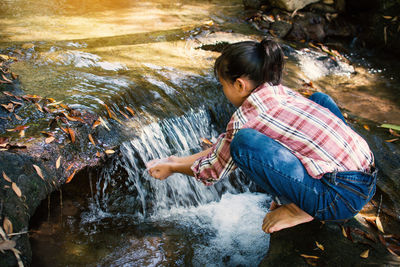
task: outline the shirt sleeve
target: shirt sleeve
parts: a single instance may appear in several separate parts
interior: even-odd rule
[[[227,132],[220,135],[215,143],[212,148],[212,151],[206,156],[201,157],[195,161],[191,168],[194,174],[195,178],[202,182],[206,185],[211,185],[223,178],[237,168],[233,161],[230,152],[230,145],[232,141],[235,134],[238,130],[227,130]]]

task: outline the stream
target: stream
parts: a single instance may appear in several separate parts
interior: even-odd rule
[[[18,55],[21,59],[11,65],[12,71],[18,74],[25,93],[53,98],[79,110],[87,110],[107,117],[106,105],[118,116],[121,135],[116,137],[120,146],[117,154],[101,168],[80,173],[70,182],[44,200],[31,220],[32,266],[191,266],[255,266],[264,258],[269,248],[269,237],[260,228],[271,199],[263,193],[238,170],[225,180],[207,188],[186,175],[176,174],[164,181],[155,180],[148,175],[145,165],[148,160],[173,155],[188,155],[203,149],[205,139],[212,141],[223,131],[234,108],[225,98],[213,73],[214,61],[219,54],[217,44],[260,39],[260,34],[244,21],[246,16],[241,1],[204,0],[200,1],[186,0],[172,1],[158,0],[138,1],[50,0],[45,2],[29,0],[5,0],[0,3],[0,54]],[[363,54],[348,53],[342,61],[332,60],[322,52],[284,43],[283,46],[287,60],[284,85],[300,90],[303,84],[312,81],[315,87],[333,96],[341,108],[356,117],[354,127],[383,155],[390,152],[400,158],[398,143],[386,143],[382,140],[391,138],[388,132],[375,126],[384,123],[400,124],[400,81],[398,64],[389,69],[386,60],[368,61]],[[388,171],[381,186],[391,199],[393,211],[400,215],[399,167],[390,160],[381,162]],[[127,106],[136,114],[126,121],[120,112],[126,112]],[[372,132],[364,130],[363,124],[371,124]]]

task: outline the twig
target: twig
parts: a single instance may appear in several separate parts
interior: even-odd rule
[[[14,233],[8,234],[8,236],[12,236],[24,234],[29,233],[29,231],[23,231],[25,232]]]
[[[377,216],[375,217],[379,217],[381,211],[382,201],[382,193],[380,196],[380,200],[377,212]]]

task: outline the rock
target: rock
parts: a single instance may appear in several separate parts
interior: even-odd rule
[[[303,40],[309,41],[311,40],[321,42],[323,41],[326,35],[324,27],[326,20],[322,17],[320,15],[314,14],[310,12],[306,12],[303,16],[296,16],[293,21],[293,25],[292,29],[286,37],[287,39],[292,40],[298,41]]]
[[[266,1],[260,0],[243,0],[243,4],[246,9],[257,9],[261,8],[262,5],[265,4]]]
[[[270,3],[273,7],[277,7],[292,12],[292,11],[301,9],[308,5],[312,3],[318,2],[318,0],[270,0]]]
[[[285,21],[277,21],[273,23],[270,29],[277,37],[281,38],[285,37],[292,28],[292,25],[289,23]]]
[[[333,7],[332,6],[321,3],[312,3],[314,4],[310,4],[307,8],[307,10],[311,11],[315,11],[321,13],[334,13],[338,11]]]

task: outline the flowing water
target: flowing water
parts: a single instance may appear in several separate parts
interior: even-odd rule
[[[202,150],[202,137],[213,141],[223,129],[234,109],[226,100],[212,72],[213,62],[220,53],[212,51],[216,42],[229,42],[261,38],[242,20],[245,16],[241,1],[206,0],[202,1],[166,1],[162,0],[140,1],[49,0],[45,2],[28,0],[5,0],[0,3],[0,53],[18,57],[19,61],[12,64],[12,71],[19,74],[24,92],[54,98],[78,109],[84,109],[106,116],[105,103],[117,114],[128,106],[136,112],[134,119],[126,120],[121,116],[120,154],[100,170],[82,174],[43,204],[49,214],[37,212],[32,228],[33,266],[136,266],[177,265],[252,266],[260,262],[268,250],[269,236],[262,232],[261,226],[270,198],[261,193],[239,172],[211,187],[207,187],[187,176],[176,174],[165,181],[153,180],[146,172],[145,162],[152,159],[173,155],[185,155]],[[332,61],[326,54],[285,45],[285,52],[288,58],[284,83],[294,88],[300,88],[302,83],[310,81],[338,99],[340,105],[350,111],[362,116],[362,101],[369,97],[376,100],[376,110],[365,117],[378,122],[399,123],[399,95],[390,93],[393,88],[400,88],[398,78],[389,73],[376,72],[363,61],[359,64]],[[358,103],[353,103],[354,96],[359,99]],[[373,92],[369,88],[373,86],[378,89]]]

